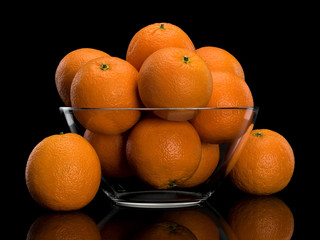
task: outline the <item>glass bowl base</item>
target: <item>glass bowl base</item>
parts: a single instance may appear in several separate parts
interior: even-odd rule
[[[195,206],[200,205],[202,201],[204,201],[209,197],[203,197],[201,194],[184,191],[174,190],[167,191],[163,190],[154,190],[150,191],[141,191],[126,193],[122,193],[118,194],[117,198],[112,196],[106,191],[103,192],[114,201],[116,205],[128,207],[145,208],[178,208]]]

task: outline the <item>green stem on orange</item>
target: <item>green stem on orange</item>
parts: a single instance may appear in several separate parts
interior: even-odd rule
[[[110,66],[104,63],[100,66],[100,69],[104,71],[109,69],[110,67]]]
[[[169,184],[170,187],[176,187],[176,181],[174,180],[172,181],[170,181]]]
[[[164,27],[164,23],[161,23],[160,27],[159,28],[159,29],[164,30],[165,28]]]
[[[257,132],[257,133],[252,134],[257,137],[262,137],[262,133],[261,132]]]
[[[172,233],[176,231],[176,227],[172,225],[171,224],[168,228],[169,232],[173,232]]]
[[[190,63],[190,60],[188,56],[186,54],[183,58],[183,62],[187,64]]]
[[[59,135],[63,135],[65,133],[63,131],[59,133]]]

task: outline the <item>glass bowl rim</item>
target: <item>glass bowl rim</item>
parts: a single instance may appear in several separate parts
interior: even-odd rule
[[[73,107],[69,107],[63,106],[65,107],[59,107],[60,110],[68,111],[79,110],[131,110],[144,111],[163,110],[201,110],[228,109],[250,110],[256,111],[260,108],[258,106],[250,107],[195,107],[185,108],[181,107],[169,108],[150,108],[146,107],[132,108],[91,108]]]

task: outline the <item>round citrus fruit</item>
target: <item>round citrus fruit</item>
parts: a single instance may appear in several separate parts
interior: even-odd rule
[[[82,48],[73,51],[67,54],[60,62],[56,70],[55,77],[55,81],[58,92],[62,100],[66,106],[71,106],[70,95],[70,90],[73,79],[78,70],[87,62],[95,58],[109,56],[108,54],[102,51],[90,48]]]
[[[241,65],[235,57],[231,54],[225,50],[217,47],[206,46],[208,47],[203,47],[196,50],[196,52],[208,65],[211,71],[221,71],[230,72],[235,74],[239,76],[240,78],[245,79],[245,77],[243,69]]]
[[[96,151],[99,157],[102,171],[102,175],[106,177],[117,177],[115,178],[126,177],[132,175],[133,173],[128,164],[126,158],[126,154],[125,152],[128,133],[124,133],[116,135],[107,135],[93,132],[87,129],[84,134],[84,138],[89,141]]]
[[[52,213],[41,216],[32,224],[28,232],[27,240],[44,240],[42,239],[51,240],[60,240],[64,239],[67,240],[71,239],[84,240],[101,240],[100,233],[98,228],[96,224],[90,217],[83,213],[79,212],[63,212],[61,213]]]
[[[129,164],[135,172],[138,177],[146,183],[157,189],[166,189],[178,186],[192,176],[198,167],[201,156],[201,144],[199,136],[191,124],[186,121],[169,121],[154,117],[150,117],[142,120],[132,129],[127,141],[126,152]]]
[[[84,65],[77,73],[72,83],[71,90],[71,98],[72,106],[78,108],[135,108],[140,106],[140,102],[137,89],[137,80],[138,72],[131,64],[119,58],[113,57],[103,57],[91,60]],[[140,115],[140,111],[130,111],[112,110],[108,111],[95,109],[96,110],[75,110],[74,112],[77,119],[85,128],[95,132],[106,134],[118,134],[126,131],[132,127],[139,119]]]
[[[231,169],[230,175],[232,182],[241,190],[250,194],[263,195],[267,195],[275,193],[285,188],[290,181],[293,174],[295,162],[292,148],[286,139],[278,133],[267,129],[257,129],[252,131],[244,148],[240,154],[237,162],[232,170]]]
[[[143,103],[146,107],[170,108],[197,107],[205,107],[209,102],[212,92],[212,78],[211,73],[206,63],[197,55],[189,50],[178,48],[164,48],[155,52],[145,61],[140,70],[138,78],[138,88],[141,99]]]
[[[220,239],[219,236],[219,228],[211,217],[207,214],[199,209],[191,209],[185,210],[178,210],[168,211],[160,218],[163,220],[174,222],[188,229],[196,236],[197,240],[205,240],[209,239],[216,240]]]
[[[191,121],[198,132],[202,140],[211,143],[220,143],[229,142],[240,136],[247,128],[249,119],[247,119],[246,114],[251,113],[252,115],[252,111],[246,111],[246,109],[233,109],[231,108],[248,107],[253,107],[253,98],[250,90],[246,82],[241,80],[237,75],[227,72],[212,72],[213,89],[211,97],[207,107],[222,108],[226,109],[203,110],[194,118]]]
[[[54,210],[74,210],[79,209],[87,205],[95,196],[99,188],[101,177],[101,169],[99,159],[94,149],[89,142],[79,135],[71,133],[66,134],[53,135],[42,140],[32,151],[28,159],[25,174],[27,187],[31,195],[35,201],[44,207]]]
[[[129,62],[139,71],[142,65],[145,60],[149,56],[154,52],[162,48],[173,47],[184,48],[194,52],[195,48],[191,40],[188,36],[183,30],[176,26],[172,24],[168,23],[154,23],[143,28],[136,33],[131,40],[128,47],[126,56],[126,60]]]
[[[270,240],[268,239],[277,240],[290,240],[292,237],[294,229],[294,218],[292,212],[284,202],[273,196],[258,197],[250,197],[242,199],[238,202],[230,209],[228,219],[231,227],[239,240]]]
[[[191,178],[190,178],[179,186],[182,187],[193,187],[198,185],[206,181],[212,174],[216,168],[218,164],[219,160],[219,144],[202,143],[202,151],[200,163],[197,169]]]

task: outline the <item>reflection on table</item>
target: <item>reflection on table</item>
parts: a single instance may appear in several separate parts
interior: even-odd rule
[[[294,229],[294,218],[288,206],[281,200],[273,196],[263,197],[246,196],[235,203],[229,210],[228,214],[224,218],[208,202],[196,207],[173,209],[148,209],[128,208],[112,205],[104,217],[96,223],[94,220],[82,211],[70,212],[50,212],[41,216],[33,222],[29,230],[27,240],[42,239],[56,239],[117,240],[172,239],[216,240],[221,239],[241,240],[260,239],[291,239]]]

